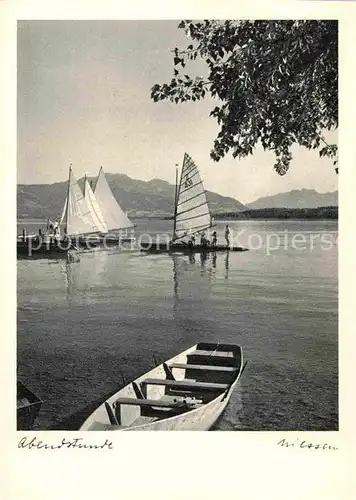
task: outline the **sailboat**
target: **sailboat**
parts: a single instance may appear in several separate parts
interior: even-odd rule
[[[84,198],[88,206],[90,207],[93,219],[100,233],[107,233],[108,229],[107,224],[104,218],[98,202],[86,175],[85,174],[84,187]]]
[[[47,221],[47,229],[43,234],[40,229],[38,234],[31,238],[24,236],[22,241],[17,241],[17,255],[23,257],[57,257],[61,256],[66,257],[70,255],[72,250],[77,251],[80,241],[79,237],[92,232],[96,229],[95,224],[91,216],[91,211],[75,178],[70,164],[69,173],[67,194],[60,220],[55,222]],[[64,223],[64,235],[60,235],[60,225]],[[73,243],[74,235],[76,238],[76,244]]]
[[[182,169],[179,184],[178,181],[178,170],[176,170],[176,184],[174,204],[173,232],[171,241],[162,243],[141,242],[141,250],[155,253],[177,251],[187,253],[221,251],[243,251],[248,249],[241,247],[231,247],[224,245],[218,245],[210,246],[208,242],[195,245],[192,238],[196,235],[202,234],[213,226],[213,220],[210,211],[202,179],[199,170],[197,166],[189,155],[186,152],[184,155]]]
[[[69,172],[68,187],[67,194],[59,224],[64,225],[64,237],[58,236],[59,239],[63,240],[75,241],[80,247],[90,241],[92,247],[99,244],[100,240],[97,236],[108,230],[95,197],[86,177],[84,183],[84,195],[81,189],[78,182],[73,173],[72,167],[70,164]],[[92,235],[96,237],[94,240],[91,239]]]
[[[121,209],[114,197],[106,179],[102,168],[100,169],[94,189],[91,186],[87,177],[85,176],[83,193],[70,167],[68,187],[68,193],[60,222],[65,224],[65,233],[68,237],[79,236],[79,242],[97,242],[98,246],[102,243],[103,237],[109,236],[109,242],[114,243],[125,240],[120,235],[117,237],[111,235],[114,230],[120,230],[133,227],[132,223]]]
[[[102,217],[106,224],[106,230],[102,232],[109,236],[108,239],[112,242],[116,241],[119,242],[130,241],[135,238],[122,235],[122,231],[133,228],[133,224],[127,215],[122,209],[115,198],[107,181],[103,168],[101,166],[97,177],[95,185],[92,191],[99,206]]]
[[[107,183],[104,173],[100,170],[96,184],[96,194],[93,190],[86,176],[84,182],[84,194],[81,189],[70,164],[69,171],[67,194],[61,216],[59,221],[51,222],[48,218],[47,229],[44,234],[40,233],[30,238],[25,235],[17,244],[17,250],[18,256],[48,256],[61,254],[66,256],[69,251],[84,248],[90,249],[102,245],[104,236],[108,235],[112,229],[121,229],[134,226],[118,205]],[[121,236],[115,240],[111,238],[109,242],[115,244],[125,240]],[[64,235],[60,234],[60,226],[64,227]]]

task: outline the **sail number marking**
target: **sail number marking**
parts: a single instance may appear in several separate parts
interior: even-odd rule
[[[188,175],[186,175],[184,185],[185,188],[187,188],[191,186],[192,186],[193,182],[191,178],[188,177]]]

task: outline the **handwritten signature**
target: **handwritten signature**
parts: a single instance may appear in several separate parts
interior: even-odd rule
[[[101,444],[86,444],[83,438],[75,438],[71,440],[64,438],[57,444],[49,444],[39,440],[36,436],[30,439],[26,435],[19,440],[17,447],[20,449],[26,448],[30,450],[33,449],[58,450],[63,448],[78,449],[95,450],[106,449],[113,450],[113,443],[107,439]]]
[[[327,443],[319,444],[321,443],[313,443],[309,441],[304,440],[300,440],[298,437],[295,441],[288,441],[284,438],[278,442],[277,445],[283,447],[289,448],[290,447],[294,447],[304,449],[314,450],[329,451],[334,451],[338,450],[338,448]]]

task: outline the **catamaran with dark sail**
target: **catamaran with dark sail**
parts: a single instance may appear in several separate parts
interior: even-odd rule
[[[178,172],[176,172],[176,185],[174,205],[174,215],[173,232],[171,241],[164,242],[141,242],[141,250],[154,253],[179,251],[185,253],[206,252],[225,251],[229,250],[234,251],[243,251],[247,250],[246,248],[226,245],[212,244],[204,238],[205,231],[213,227],[212,219],[202,179],[198,168],[189,155],[185,152],[180,180],[178,184]],[[195,239],[199,234],[202,238],[202,241],[195,245]]]

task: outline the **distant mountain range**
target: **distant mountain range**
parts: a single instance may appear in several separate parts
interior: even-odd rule
[[[128,212],[130,217],[164,217],[173,215],[175,186],[165,181],[158,179],[154,179],[147,182],[133,179],[123,174],[113,174],[107,173],[106,177],[115,196],[123,210]],[[19,184],[17,191],[17,218],[31,218],[58,217],[61,213],[63,208],[67,190],[67,181],[53,184],[29,185]],[[236,212],[246,210],[247,207],[232,197],[227,197],[208,191],[207,196],[211,212],[216,214],[224,212]],[[80,179],[79,183],[83,189],[84,179]]]
[[[318,193],[317,191],[310,189],[303,189],[299,190],[295,190],[285,193],[280,193],[272,196],[259,198],[253,202],[248,204],[248,209],[279,208],[314,208],[330,206],[338,206],[338,191],[326,193]]]
[[[107,173],[106,176],[114,195],[123,209],[132,217],[165,217],[173,215],[173,205],[175,186],[165,181],[158,179],[154,179],[147,182],[133,179],[124,174],[113,174]],[[283,207],[288,208],[314,208],[322,206],[338,206],[338,192],[320,194],[313,190],[302,189],[258,199],[252,203],[245,205],[231,197],[227,197],[208,191],[207,196],[212,214],[234,213],[252,209]],[[67,191],[67,181],[51,184],[43,184],[29,185],[19,184],[17,191],[17,218],[52,218],[57,217],[61,214]],[[80,179],[79,184],[83,187],[84,179]]]

